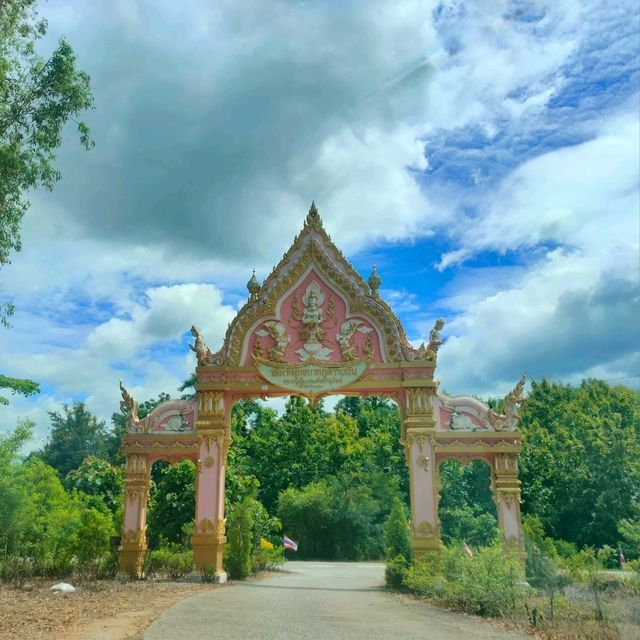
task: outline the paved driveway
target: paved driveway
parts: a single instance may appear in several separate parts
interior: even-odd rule
[[[525,640],[526,636],[502,630],[480,619],[439,610],[407,597],[386,592],[383,588],[383,564],[370,563],[287,562],[286,572],[263,580],[238,583],[202,593],[173,606],[151,625],[144,635],[145,640],[210,640],[388,640]]]

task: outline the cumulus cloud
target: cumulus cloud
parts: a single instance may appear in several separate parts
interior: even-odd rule
[[[635,305],[634,275],[637,271],[637,123],[626,102],[636,86],[633,3],[493,1],[473,5],[456,0],[355,3],[237,2],[119,2],[103,4],[82,0],[53,0],[41,7],[50,24],[50,41],[66,34],[95,87],[96,109],[88,115],[97,146],[86,154],[69,138],[59,154],[63,179],[52,194],[35,193],[23,229],[24,251],[0,274],[3,298],[15,300],[18,310],[11,332],[0,332],[0,371],[39,380],[45,389],[38,401],[17,399],[4,416],[35,415],[46,426],[46,411],[59,403],[84,398],[103,419],[118,407],[117,377],[124,377],[140,399],[175,389],[194,367],[184,334],[193,322],[201,328],[212,350],[219,346],[226,325],[245,298],[252,266],[264,278],[298,231],[311,199],[315,199],[330,235],[350,257],[386,251],[385,293],[417,340],[426,336],[435,317],[447,315],[450,339],[440,354],[440,375],[447,391],[497,393],[509,388],[522,369],[574,381],[584,374],[622,378],[637,372],[638,356],[629,346],[636,337],[623,311]],[[395,269],[409,243],[414,247],[409,266]],[[607,333],[607,321],[618,323],[615,337]]]
[[[499,286],[489,290],[481,268],[476,278],[467,276],[458,287],[454,284],[446,303],[451,311],[459,313],[448,328],[454,335],[442,349],[441,376],[454,386],[468,385],[479,394],[517,377],[520,368],[527,368],[531,375],[574,380],[596,370],[614,380],[624,378],[629,385],[637,377],[640,334],[636,318],[640,316],[639,286],[639,225],[638,128],[635,116],[614,117],[601,124],[599,135],[589,142],[551,152],[524,164],[505,179],[473,222],[467,221],[456,229],[461,247],[454,253],[467,258],[484,251],[516,251],[538,246],[538,252],[526,254],[528,263],[504,272]],[[454,263],[450,253],[441,262],[441,267]]]

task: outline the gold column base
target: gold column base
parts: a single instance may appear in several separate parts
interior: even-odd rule
[[[209,571],[214,570],[214,576],[222,582],[226,579],[226,574],[223,567],[223,556],[224,544],[228,541],[225,536],[220,537],[214,534],[193,533],[191,539],[193,551],[194,570],[201,572],[205,570]]]
[[[142,547],[123,544],[119,554],[119,564],[118,575],[134,579],[143,577],[144,560],[147,548],[146,545]]]
[[[431,538],[419,537],[414,536],[412,539],[412,548],[414,559],[419,559],[427,553],[432,552],[442,552],[442,547],[440,539],[436,537]]]

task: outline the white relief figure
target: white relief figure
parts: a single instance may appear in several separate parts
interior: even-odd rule
[[[336,339],[339,345],[343,361],[354,361],[357,357],[356,346],[351,342],[356,331],[361,323],[361,320],[351,319],[353,320],[348,320],[342,324],[340,333],[336,334]]]
[[[325,300],[324,295],[319,285],[314,280],[307,287],[302,299],[304,310],[301,315],[300,319],[302,326],[299,333],[304,341],[303,347],[295,351],[303,362],[312,357],[318,360],[328,360],[333,350],[327,347],[322,344],[326,334],[321,325],[324,320],[324,313],[321,306]]]
[[[450,426],[451,430],[468,431],[476,431],[478,427],[469,416],[458,412],[454,412],[451,417]]]
[[[183,414],[179,414],[171,417],[165,425],[165,431],[170,432],[182,432],[186,431],[190,429],[187,417]]]
[[[282,323],[275,321],[269,321],[264,324],[267,332],[275,342],[274,346],[268,350],[268,359],[274,362],[285,362],[285,351],[291,339],[289,335],[286,332],[286,328]]]

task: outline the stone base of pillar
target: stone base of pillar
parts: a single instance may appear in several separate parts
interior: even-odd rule
[[[220,537],[214,534],[207,534],[199,533],[192,535],[192,541],[194,568],[194,573],[201,576],[205,572],[212,575],[213,582],[222,582],[226,581],[226,574],[223,567],[223,554],[224,544],[228,541],[225,536]]]
[[[134,579],[143,577],[144,558],[147,548],[123,546],[119,553],[119,564],[118,575],[124,577]]]
[[[440,539],[435,537],[431,538],[417,537],[413,536],[412,539],[412,548],[414,559],[418,559],[429,552],[440,552],[442,548]]]
[[[203,576],[202,572],[194,571],[186,575],[186,581],[192,583],[198,583],[207,582],[217,584],[222,584],[226,582],[228,578],[227,573],[223,571],[214,573],[213,575]]]

